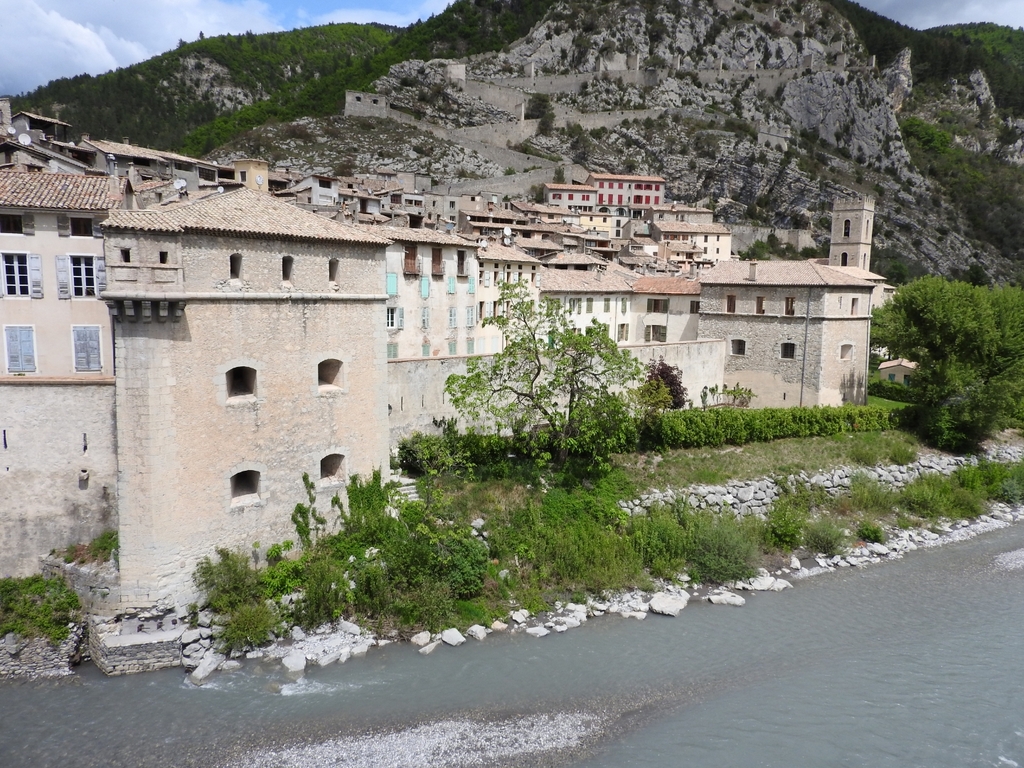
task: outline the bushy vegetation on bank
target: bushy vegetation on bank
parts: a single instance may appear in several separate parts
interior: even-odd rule
[[[68,625],[80,619],[79,610],[80,605],[78,597],[62,579],[55,578],[47,579],[39,574],[24,578],[0,578],[0,638],[11,632],[24,638],[45,637],[56,646],[67,638],[70,631]]]

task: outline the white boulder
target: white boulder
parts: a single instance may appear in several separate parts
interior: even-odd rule
[[[687,606],[687,599],[680,596],[674,596],[659,592],[652,596],[649,606],[651,611],[660,614],[675,617]]]
[[[299,673],[303,673],[306,665],[306,658],[304,653],[300,651],[292,651],[285,656],[282,660],[282,664],[288,672],[294,674]]]
[[[410,642],[415,645],[421,647],[425,646],[430,642],[431,638],[430,632],[424,630],[414,635],[410,638]]]
[[[525,622],[530,616],[529,612],[521,609],[520,610],[514,611],[511,615],[511,617],[516,623],[521,624]]]
[[[217,669],[226,659],[224,655],[208,650],[196,668],[189,674],[189,680],[196,685],[201,685],[209,675]]]
[[[532,636],[537,637],[543,637],[551,633],[550,631],[544,627],[540,626],[530,627],[526,629],[526,633]]]
[[[466,638],[455,628],[450,628],[445,630],[441,634],[441,640],[446,644],[452,646],[458,646],[466,642]]]
[[[427,644],[420,648],[418,652],[424,655],[428,655],[433,652],[436,648],[440,646],[441,641],[434,641]]]
[[[707,599],[713,604],[716,605],[741,606],[745,605],[745,598],[728,591],[723,590],[712,593]]]
[[[467,629],[467,635],[479,641],[484,640],[487,634],[487,630],[481,625],[473,625]]]
[[[491,625],[491,629],[495,631],[503,631],[509,628],[507,624],[499,620],[495,620]]]

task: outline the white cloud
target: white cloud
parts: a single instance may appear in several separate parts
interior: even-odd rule
[[[376,23],[394,26],[407,26],[419,20],[425,20],[441,12],[451,4],[451,0],[423,0],[400,11],[383,10],[379,7],[342,7],[316,16],[312,23],[317,24],[349,22],[350,23]]]
[[[140,61],[175,47],[179,39],[195,40],[201,31],[208,35],[253,31],[260,32],[282,29],[267,3],[255,0],[0,0],[4,18],[5,40],[0,49],[0,93],[22,92],[55,78],[71,76],[81,73],[97,74]]]

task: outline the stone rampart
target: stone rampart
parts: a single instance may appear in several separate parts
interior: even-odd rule
[[[29,679],[63,677],[73,674],[71,667],[79,662],[82,640],[85,630],[85,624],[72,624],[70,628],[70,635],[58,646],[54,646],[49,640],[42,638],[23,639],[12,633],[0,639],[0,678],[25,678]]]

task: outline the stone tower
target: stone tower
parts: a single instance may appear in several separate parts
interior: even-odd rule
[[[873,197],[837,198],[833,203],[831,241],[829,260],[829,265],[839,267],[848,266],[870,271],[871,249],[875,201]]]

